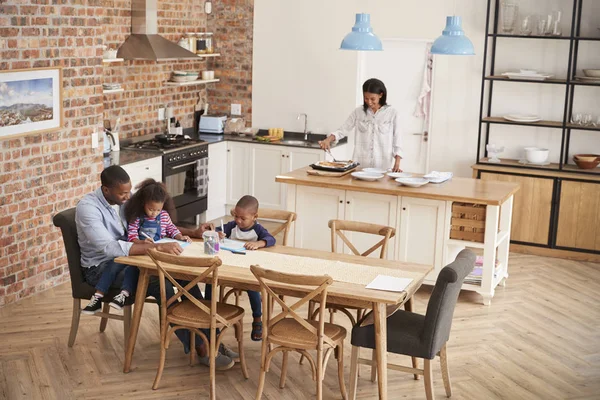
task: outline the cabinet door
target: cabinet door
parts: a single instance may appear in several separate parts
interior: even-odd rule
[[[304,149],[300,148],[288,147],[288,155],[286,169],[282,172],[287,172],[302,168],[314,163],[325,159],[325,152],[319,149]]]
[[[257,198],[261,207],[280,209],[284,207],[285,202],[283,185],[275,181],[276,176],[282,174],[288,158],[287,148],[282,146],[271,145],[253,144],[250,150],[250,189],[249,193]]]
[[[362,192],[346,191],[344,220],[364,222],[388,226],[396,229],[397,221],[397,212],[398,196],[373,194]],[[350,241],[358,251],[362,253],[367,250],[380,241],[382,237],[376,235],[361,233],[352,233],[348,232],[346,235]],[[395,259],[396,241],[396,236],[388,242],[386,254],[387,259],[391,260]],[[371,253],[370,257],[379,258],[380,253],[380,249]],[[345,246],[344,252],[348,254],[353,254],[351,250]]]
[[[162,182],[162,156],[149,159],[128,164],[120,165],[128,174],[130,178],[132,186],[132,192],[136,191],[135,187],[141,182],[147,178],[151,178],[158,182]]]
[[[235,205],[241,197],[249,193],[249,170],[248,166],[249,162],[249,149],[251,145],[246,143],[232,142],[228,142],[227,157],[227,203]]]
[[[399,250],[398,260],[403,261],[429,265],[433,265],[438,273],[442,266],[444,237],[444,222],[446,202],[445,201],[405,197],[401,197],[400,217]]]
[[[295,223],[295,237],[294,246],[302,248],[318,250],[331,251],[331,235],[328,226],[328,221],[332,219],[342,219],[344,215],[344,207],[345,191],[334,189],[303,186],[297,186],[296,197],[296,209],[297,219]]]
[[[483,172],[481,172],[481,180],[491,180],[521,183],[521,186],[514,196],[511,235],[511,240],[515,241],[548,245],[552,203],[552,199],[554,180],[550,178],[531,177]]]
[[[208,221],[221,217],[226,214],[225,207],[227,200],[227,148],[227,142],[217,142],[219,143],[209,144],[208,179],[208,207],[205,218]]]
[[[556,242],[557,246],[600,251],[600,183],[580,182],[562,180],[561,185],[557,235]]]

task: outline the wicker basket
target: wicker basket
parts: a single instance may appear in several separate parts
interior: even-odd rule
[[[454,202],[452,205],[452,214],[450,236],[451,239],[463,240],[484,243],[485,231],[486,205]]]

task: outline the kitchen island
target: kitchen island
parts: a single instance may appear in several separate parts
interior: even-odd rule
[[[420,188],[403,187],[387,176],[377,181],[371,182],[357,180],[348,175],[341,177],[308,176],[306,167],[276,176],[276,181],[286,184],[287,209],[297,213],[297,221],[290,234],[291,243],[296,247],[319,250],[329,250],[331,246],[331,234],[327,224],[330,219],[339,219],[366,222],[390,226],[396,229],[396,235],[389,242],[387,259],[431,265],[435,268],[425,279],[425,284],[434,284],[440,270],[454,260],[457,253],[464,247],[476,248],[483,252],[483,266],[481,277],[471,277],[470,283],[464,283],[463,289],[475,291],[482,295],[484,304],[489,305],[497,285],[503,285],[508,275],[508,263],[513,197],[520,187],[517,183],[487,181],[455,177],[441,184],[430,183]],[[347,234],[349,240],[362,252],[380,240],[363,234]],[[485,231],[481,236],[482,241],[457,239],[461,234],[456,232],[457,226],[478,227]],[[466,208],[482,215],[477,219],[468,219],[458,213]],[[350,254],[349,248],[339,239],[337,247]]]

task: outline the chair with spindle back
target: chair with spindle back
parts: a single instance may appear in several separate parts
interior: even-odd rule
[[[216,399],[215,378],[215,359],[222,337],[229,327],[233,326],[238,343],[241,367],[243,375],[247,380],[249,376],[246,367],[243,344],[243,324],[244,310],[236,306],[217,302],[216,297],[209,300],[198,300],[188,291],[200,282],[207,281],[217,288],[218,282],[218,268],[222,263],[218,257],[191,257],[177,256],[159,252],[155,249],[149,249],[148,254],[158,268],[161,302],[160,310],[161,324],[160,328],[161,336],[160,342],[161,348],[159,367],[152,389],[157,389],[163,372],[167,349],[173,332],[179,329],[186,329],[190,331],[191,341],[190,364],[194,364],[195,354],[193,350],[195,346],[195,334],[199,335],[209,347],[209,353],[210,399]],[[166,295],[166,277],[178,290],[177,294],[167,300]],[[190,280],[184,288],[174,277]],[[209,338],[203,333],[202,329],[210,329]],[[220,329],[220,335],[216,336],[216,329]]]
[[[341,326],[324,322],[324,309],[320,312],[318,321],[303,319],[296,311],[302,306],[311,300],[317,298],[320,303],[325,304],[327,297],[327,288],[333,283],[333,279],[327,275],[321,276],[300,275],[283,273],[264,269],[253,264],[250,268],[260,284],[263,306],[266,310],[266,323],[264,329],[261,356],[261,367],[256,398],[261,400],[266,374],[269,370],[272,357],[279,352],[283,352],[283,358],[280,381],[280,388],[284,388],[287,371],[288,355],[290,351],[298,352],[307,358],[311,366],[312,376],[317,385],[317,400],[322,398],[322,388],[327,362],[333,351],[338,363],[338,379],[343,399],[347,398],[343,369],[343,343],[346,336],[346,329]],[[290,306],[273,291],[273,286],[283,286],[289,288],[299,288],[311,290],[308,294]],[[277,301],[283,310],[275,316],[273,307],[267,307],[270,301]],[[316,360],[307,352],[315,349],[317,353]]]

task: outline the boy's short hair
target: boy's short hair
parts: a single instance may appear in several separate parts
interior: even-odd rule
[[[245,195],[237,202],[236,207],[237,208],[238,207],[247,210],[251,212],[256,213],[258,212],[259,204],[258,200],[254,197],[250,195]]]
[[[116,165],[112,165],[103,170],[101,174],[101,184],[107,188],[111,188],[121,184],[126,184],[130,182],[130,178],[126,171],[120,166]]]

